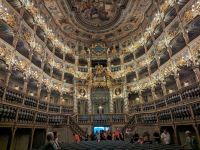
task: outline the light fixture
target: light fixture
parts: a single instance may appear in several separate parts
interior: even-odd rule
[[[184,87],[188,86],[190,84],[188,82],[184,82]]]
[[[19,86],[15,86],[14,90],[15,88],[15,90],[19,90]]]
[[[104,109],[103,108],[101,105],[97,108],[100,110]]]
[[[172,93],[174,91],[171,89],[170,88],[169,93]]]
[[[139,101],[140,99],[138,97],[134,100]]]

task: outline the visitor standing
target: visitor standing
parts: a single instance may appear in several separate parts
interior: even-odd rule
[[[80,136],[77,134],[72,134],[74,135],[74,139],[76,143],[80,143]]]
[[[101,137],[99,132],[98,131],[96,134],[97,141],[99,144]]]
[[[117,129],[115,132],[115,136],[116,140],[120,140],[120,132],[118,128]]]
[[[54,136],[54,143],[57,149],[60,150],[61,148],[61,144],[59,142],[57,132],[53,132]]]
[[[185,144],[182,146],[184,149],[191,150],[198,150],[198,144],[196,138],[193,136],[192,135],[190,131],[187,131],[185,132],[186,138]]]
[[[47,135],[47,142],[44,147],[43,150],[58,150],[54,142],[54,136],[53,132],[48,132]]]
[[[161,135],[161,139],[162,143],[167,145],[170,144],[171,139],[170,136],[169,132],[165,129],[163,133]]]

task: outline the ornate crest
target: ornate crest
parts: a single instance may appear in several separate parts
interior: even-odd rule
[[[97,56],[104,54],[108,53],[107,52],[107,49],[105,45],[106,44],[100,43],[96,43],[91,46],[91,50],[93,55],[99,55]]]

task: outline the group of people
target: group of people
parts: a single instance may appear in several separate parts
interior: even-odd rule
[[[97,130],[95,134],[93,133],[91,133],[90,137],[87,133],[86,136],[84,138],[77,134],[73,134],[74,138],[74,140],[77,144],[78,143],[82,140],[86,141],[90,140],[91,141],[97,141],[99,143],[100,141],[111,140],[122,140],[122,141],[124,140],[124,136],[123,135],[119,129],[115,130],[117,131],[111,132],[110,130],[106,131],[102,130],[98,132]]]
[[[132,143],[145,144],[145,143],[148,144],[156,143],[160,144],[161,143],[167,145],[171,144],[171,137],[169,132],[165,129],[161,134],[161,135],[158,133],[156,131],[153,135],[153,140],[150,139],[150,134],[148,132],[144,132],[142,136],[139,136],[139,134],[135,133],[132,137],[130,142]],[[198,150],[198,144],[197,140],[194,135],[193,137],[190,131],[186,131],[185,134],[186,138],[185,142],[182,146],[183,149],[192,150]]]
[[[154,137],[152,141],[150,138],[150,134],[148,132],[144,132],[142,136],[138,136],[140,135],[136,133],[132,136],[130,143],[146,144],[144,143],[149,144],[156,143],[160,144],[161,143],[167,145],[172,143],[170,133],[165,129],[161,134],[161,135],[157,132],[154,133],[153,136]],[[123,141],[124,140],[124,136],[123,135],[119,129],[115,130],[117,131],[111,132],[110,130],[106,131],[102,130],[99,132],[98,131],[94,134],[93,132],[90,136],[88,135],[85,136],[85,139],[81,138],[80,135],[76,134],[73,134],[75,143],[79,143],[82,140],[89,141],[87,140],[95,141],[95,139],[98,143],[103,140],[119,140]],[[60,150],[61,148],[61,143],[59,142],[57,132],[48,132],[47,135],[47,142],[42,149],[43,150]],[[192,136],[192,134],[190,131],[186,131],[185,134],[186,138],[185,142],[182,146],[183,149],[192,150],[198,150],[198,144],[197,140],[195,136]]]
[[[96,132],[96,137],[97,142],[100,142],[102,140],[122,140],[123,141],[124,140],[124,136],[123,135],[118,128],[117,130],[112,133],[110,130],[106,131],[102,130],[100,132]],[[93,136],[92,140],[96,140],[94,139],[95,137]]]

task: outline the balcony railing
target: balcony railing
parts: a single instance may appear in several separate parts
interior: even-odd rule
[[[80,124],[123,124],[127,122],[127,115],[125,114],[102,114],[94,115],[96,114],[93,114],[89,115],[78,115],[77,118],[77,122]]]

